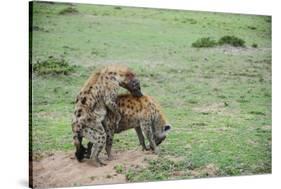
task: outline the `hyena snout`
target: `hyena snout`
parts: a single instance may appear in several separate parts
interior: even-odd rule
[[[166,136],[162,136],[161,138],[157,137],[155,138],[155,142],[157,146],[159,145],[165,140]]]
[[[164,126],[163,131],[159,136],[155,136],[155,141],[156,145],[160,145],[166,138],[166,135],[169,130],[171,130],[171,125],[168,125],[168,124]]]
[[[125,88],[129,90],[133,96],[138,97],[144,96],[143,95],[141,91],[140,81],[137,79],[136,78],[132,79],[129,83],[126,84]]]

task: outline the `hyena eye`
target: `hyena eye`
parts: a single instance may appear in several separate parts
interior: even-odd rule
[[[164,127],[164,131],[167,131],[171,129],[171,126],[169,125],[165,125]]]
[[[134,78],[134,74],[132,73],[127,73],[126,76],[127,78],[132,79]]]

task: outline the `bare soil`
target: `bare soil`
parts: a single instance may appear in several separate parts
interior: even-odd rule
[[[57,152],[46,157],[38,161],[33,161],[33,185],[37,188],[58,187],[87,185],[108,184],[126,183],[127,182],[126,178],[124,174],[117,173],[114,167],[117,165],[121,165],[124,169],[124,170],[132,167],[138,168],[147,166],[147,159],[153,159],[158,157],[151,152],[146,152],[136,149],[137,150],[121,151],[113,151],[113,160],[109,161],[105,155],[106,154],[102,155],[100,159],[107,165],[100,167],[96,167],[91,160],[86,160],[80,164],[74,157],[74,152]]]

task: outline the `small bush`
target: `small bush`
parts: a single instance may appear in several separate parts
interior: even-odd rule
[[[113,168],[117,171],[116,172],[120,174],[124,172],[124,167],[121,165],[119,164],[117,165]]]
[[[248,26],[248,28],[252,30],[256,30],[257,28],[253,26]]]
[[[255,43],[253,43],[252,46],[253,48],[257,48],[259,46]]]
[[[115,6],[114,9],[121,10],[122,8],[123,7],[117,6]]]
[[[267,16],[269,17],[265,17],[265,21],[269,23],[273,22],[272,21],[272,20],[271,16]]]
[[[35,25],[36,26],[32,26],[32,30],[35,31],[42,31],[44,30],[40,27]]]
[[[180,22],[184,23],[197,24],[197,21],[195,19],[189,18],[185,18]]]
[[[32,71],[37,74],[39,75],[54,74],[62,74],[66,75],[74,71],[75,66],[72,66],[68,64],[69,63],[65,61],[67,60],[55,58],[54,57],[50,57],[46,60],[42,61],[38,61],[36,64],[32,65]]]
[[[211,39],[212,38],[206,37],[208,38],[201,38],[196,41],[193,43],[192,42],[192,47],[200,48],[205,47],[212,47],[218,44],[217,43],[216,41]]]
[[[234,36],[223,36],[218,42],[218,44],[222,45],[227,44],[231,45],[235,47],[243,47],[245,46],[245,42],[244,40]]]
[[[75,14],[79,13],[78,12],[78,10],[73,7],[68,7],[64,9],[59,12],[60,15]]]

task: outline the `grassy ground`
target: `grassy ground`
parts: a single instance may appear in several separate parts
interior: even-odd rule
[[[71,129],[70,122],[74,107],[74,100],[81,86],[96,67],[110,63],[126,64],[135,70],[141,81],[143,92],[155,97],[161,105],[173,128],[165,142],[161,146],[161,156],[155,160],[150,160],[148,169],[123,170],[129,181],[138,181],[172,179],[230,175],[258,174],[271,172],[271,17],[185,11],[162,10],[121,7],[40,3],[36,2],[33,7],[32,48],[32,65],[45,60],[50,56],[63,59],[71,65],[75,65],[75,70],[68,74],[45,74],[34,73],[32,77],[32,126],[33,154],[40,154],[45,152],[73,150]],[[234,35],[244,40],[246,47],[217,46],[210,48],[193,48],[191,44],[200,38],[207,37],[217,40],[226,35]],[[113,149],[127,150],[135,148],[139,143],[133,130],[116,136]]]

